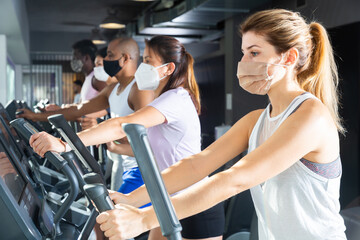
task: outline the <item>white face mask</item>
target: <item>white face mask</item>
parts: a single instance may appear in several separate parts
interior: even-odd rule
[[[94,74],[96,79],[100,81],[104,81],[105,83],[109,77],[109,76],[105,71],[103,66],[97,66],[99,67],[94,67]]]
[[[160,80],[161,80],[166,77],[166,75],[160,79],[158,71],[155,69],[168,65],[168,63],[162,65],[157,67],[144,63],[141,63],[137,69],[135,73],[135,79],[139,90],[154,90],[158,88]]]

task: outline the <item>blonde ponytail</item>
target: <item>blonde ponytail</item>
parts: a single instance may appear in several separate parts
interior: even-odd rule
[[[303,89],[311,93],[321,100],[328,109],[332,116],[340,133],[344,134],[345,130],[342,124],[342,120],[338,112],[339,101],[337,88],[339,83],[337,68],[333,54],[333,50],[326,31],[322,25],[316,22],[312,22],[309,26],[310,34],[312,37],[312,51],[310,56],[308,59],[307,67],[305,70],[298,73],[297,78],[298,82]]]

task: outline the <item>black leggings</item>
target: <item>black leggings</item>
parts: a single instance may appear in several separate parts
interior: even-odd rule
[[[181,233],[183,238],[192,239],[206,238],[213,237],[222,236],[224,231],[225,220],[223,203],[220,203],[209,209],[197,214],[184,219],[180,221],[183,229]]]

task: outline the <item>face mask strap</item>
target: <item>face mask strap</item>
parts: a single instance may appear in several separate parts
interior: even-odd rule
[[[268,63],[266,66],[266,76],[267,76],[265,80],[267,80],[267,81],[272,79],[274,74],[270,76],[268,73],[269,71],[269,65],[276,65],[274,64]]]
[[[276,63],[267,63],[266,69],[267,67],[266,75],[267,73],[267,78],[265,79],[269,80],[273,79],[274,75],[273,77],[274,74],[270,76],[268,75],[269,65],[278,66],[287,68],[288,66],[288,65]],[[282,54],[281,53],[281,58],[279,62],[283,61],[282,60],[284,55]]]
[[[169,75],[166,75],[161,78],[159,78],[159,81],[163,79]]]
[[[269,64],[277,66],[286,67],[287,69],[288,65],[284,64],[276,63],[267,63]],[[281,58],[279,62],[281,62],[283,59],[284,53],[282,53],[281,56]]]
[[[155,69],[157,69],[167,65],[171,63],[165,63],[165,64],[155,67]]]
[[[166,63],[164,64],[156,67],[153,69],[157,69],[165,66],[171,63]],[[158,80],[161,80],[168,76],[169,75],[166,75],[161,78]]]
[[[282,64],[268,63],[268,65],[272,65],[284,67],[288,67],[288,65]]]

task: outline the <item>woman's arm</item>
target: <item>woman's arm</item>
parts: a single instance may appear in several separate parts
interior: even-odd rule
[[[91,114],[86,114],[86,117],[91,118],[96,118],[94,119],[99,118],[100,118],[108,114],[107,110],[105,109],[102,110],[97,112],[89,113]]]
[[[117,154],[130,156],[134,157],[134,154],[131,147],[129,143],[124,143],[116,144],[116,143],[112,141],[107,143],[106,142],[107,148],[109,151]]]
[[[103,122],[87,130],[78,133],[79,137],[86,146],[101,144],[119,139],[125,137],[126,135],[122,127],[122,123],[132,123],[144,125],[146,129],[147,128],[161,124],[165,122],[165,118],[164,115],[154,108],[149,106],[146,106],[136,112],[124,117],[113,118]]]
[[[193,215],[211,207],[222,201],[243,191],[259,184],[277,175],[288,168],[308,153],[321,151],[324,145],[332,144],[337,141],[328,138],[328,132],[336,129],[335,125],[324,113],[321,109],[312,106],[306,101],[296,112],[289,117],[269,139],[256,149],[237,162],[234,166],[227,170],[213,176],[188,189],[172,198],[172,202],[175,208],[178,218],[181,219]],[[138,234],[144,231],[159,226],[152,208],[148,208],[141,210],[130,208],[120,210],[116,209],[100,215],[96,220],[101,224],[101,228],[110,239],[115,239],[115,237],[120,235],[127,238],[133,237],[134,233]],[[124,220],[123,216],[127,216],[127,220]],[[131,232],[128,226],[132,226]]]
[[[83,136],[87,137],[92,134],[99,133],[102,131],[107,131],[113,128],[114,132],[108,137],[113,136],[110,140],[110,138],[106,141],[102,140],[101,144],[125,137],[125,133],[123,132],[121,124],[124,123],[135,123],[144,125],[146,128],[157,125],[161,124],[165,122],[165,118],[159,111],[152,107],[146,106],[154,100],[154,91],[144,90],[138,90],[136,83],[134,83],[130,91],[128,98],[128,103],[131,108],[136,112],[125,117],[111,119],[100,124],[98,130],[93,129],[89,129],[89,132],[84,131],[78,134],[81,139]],[[88,143],[84,142],[85,146]],[[94,143],[89,145],[95,145]]]
[[[311,106],[310,101],[303,104],[306,106],[301,107],[284,122],[272,136],[256,149],[244,157],[228,170],[213,176],[203,183],[197,185],[172,199],[179,218],[184,218],[209,208],[222,201],[257,185],[279,174],[290,167],[301,158],[311,152],[317,152],[321,149],[323,145],[328,145],[335,141],[332,139],[327,139],[328,132],[337,129],[332,121],[324,115],[321,109]]]
[[[145,126],[146,128],[161,124],[165,121],[164,115],[154,108],[149,106],[147,106],[132,114],[125,117],[113,118],[105,121],[91,128],[78,133],[79,137],[86,147],[87,146],[101,144],[119,139],[125,137],[125,134],[122,128],[122,123],[132,123],[141,124]],[[31,136],[29,143],[36,153],[43,157],[47,151],[64,152],[65,150],[65,143],[59,139],[52,136],[44,132],[40,132]]]
[[[162,176],[168,192],[171,194],[179,191],[199,181],[247,149],[248,141],[252,130],[259,116],[263,110],[257,110],[248,114],[241,119],[228,131],[221,137],[207,148],[201,152],[180,161],[162,172]],[[114,193],[109,196],[117,203],[123,203],[138,207],[139,207],[151,201],[144,185],[125,196],[118,193]]]
[[[162,123],[165,121],[165,117],[158,111],[154,108],[150,107],[144,111],[137,111],[141,108],[144,107],[154,99],[154,95],[153,91],[141,91],[133,86],[129,94],[128,100],[136,112],[126,117],[118,118],[114,118],[104,122],[99,126],[97,125],[84,131],[85,137],[93,136],[91,138],[93,145],[104,143],[121,138],[125,136],[121,126],[122,123],[135,123],[142,124],[148,127],[157,125]],[[64,143],[48,134],[35,134],[30,139],[30,144],[41,157],[47,151],[65,151],[65,143]],[[106,101],[106,109],[109,105],[108,98],[116,85],[115,83],[108,86],[96,97],[83,105],[78,112],[78,114],[82,113],[92,106],[92,104],[96,105],[98,102],[100,105],[100,100]],[[109,131],[109,125],[110,127],[110,135],[106,135],[105,131]],[[102,138],[100,142],[95,139],[101,136]],[[88,143],[84,142],[84,144],[88,146],[92,142]],[[116,132],[111,131],[112,126]],[[80,138],[82,133],[78,133]],[[111,140],[108,136],[113,137]],[[95,136],[91,134],[97,134]],[[83,114],[79,116],[85,115]]]

